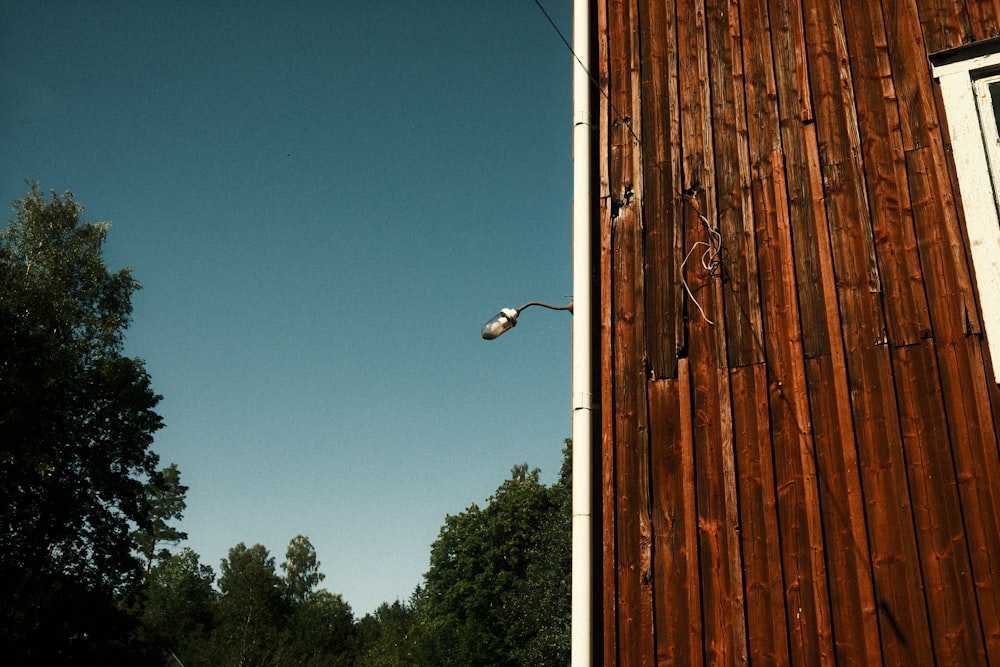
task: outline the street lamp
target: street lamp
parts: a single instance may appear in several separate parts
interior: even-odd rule
[[[572,313],[573,309],[573,304],[572,302],[565,306],[555,306],[539,302],[530,302],[516,309],[510,308],[504,308],[494,317],[483,326],[481,333],[483,339],[490,340],[495,339],[510,329],[516,326],[519,313],[530,306],[540,306],[554,310],[567,310]]]
[[[573,476],[572,499],[572,614],[571,661],[572,667],[591,667],[593,650],[592,591],[593,566],[592,513],[592,470],[593,408],[591,354],[591,338],[588,323],[591,310],[589,302],[585,299],[577,316],[583,318],[583,326],[574,326],[573,347],[573,385],[572,462]],[[495,339],[516,325],[520,312],[531,306],[540,306],[554,310],[565,310],[573,313],[574,301],[565,306],[554,306],[539,302],[529,302],[517,309],[504,308],[483,326],[481,334],[485,340]],[[574,249],[574,270],[583,277],[575,277],[575,283],[589,300],[591,290],[588,282],[589,262],[588,244],[580,241]]]
[[[596,200],[593,191],[595,178],[592,134],[596,132],[592,116],[592,85],[598,83],[588,69],[591,65],[591,24],[592,2],[588,0],[573,0],[573,157],[573,294],[580,307],[574,315],[572,354],[572,480],[571,667],[593,667],[595,638],[602,637],[595,632],[594,610],[595,594],[594,584],[593,485],[594,442],[595,400],[593,357],[595,350],[592,338],[594,277],[592,263]],[[531,305],[545,305],[529,303],[519,309],[504,309],[483,327],[482,336],[489,341],[515,326],[519,311]],[[563,308],[549,308],[573,311],[572,304]]]

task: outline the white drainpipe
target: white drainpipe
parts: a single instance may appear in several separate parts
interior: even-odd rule
[[[572,349],[572,395],[573,405],[572,428],[572,608],[571,663],[573,667],[591,667],[593,638],[592,584],[593,580],[592,466],[593,456],[592,330],[593,326],[592,303],[591,229],[592,211],[591,144],[592,138],[590,57],[590,13],[589,0],[574,0],[573,19],[573,152],[574,166],[573,225],[573,285],[574,319]]]

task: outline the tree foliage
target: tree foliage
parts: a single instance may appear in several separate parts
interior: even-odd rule
[[[569,595],[569,465],[564,465],[559,483],[549,488],[540,483],[538,470],[531,470],[524,464],[512,468],[511,476],[497,490],[484,509],[474,504],[461,514],[448,517],[431,551],[430,568],[416,597],[417,621],[417,662],[421,664],[452,665],[517,665],[562,664],[568,663]]]
[[[315,549],[307,537],[299,534],[291,540],[286,551],[286,560],[280,565],[285,574],[285,589],[287,597],[295,604],[304,603],[309,597],[315,587],[324,579],[325,575],[319,572],[319,563]]]
[[[156,548],[162,544],[175,544],[187,538],[187,534],[168,524],[168,521],[180,520],[186,507],[185,497],[188,487],[180,484],[180,472],[175,464],[173,463],[152,475],[145,486],[145,492],[148,505],[148,515],[146,523],[133,532],[133,538],[145,564],[145,572],[150,572],[155,558],[164,559],[170,557],[170,552],[165,548]]]
[[[159,560],[148,572],[146,593],[141,618],[147,640],[159,647],[181,655],[198,655],[206,650],[204,645],[214,625],[214,610],[218,595],[213,587],[215,577],[211,566],[200,564],[198,555],[188,547],[178,553]]]
[[[301,602],[294,603],[286,628],[283,657],[281,664],[307,665],[311,667],[336,667],[353,665],[354,617],[350,606],[341,595],[322,589],[313,592]]]
[[[512,655],[518,665],[564,665],[570,662],[570,644],[572,546],[571,542],[572,482],[571,440],[565,443],[564,457],[558,480],[548,491],[550,503],[544,516],[537,526],[538,539],[527,554],[528,562],[524,577],[518,582],[513,602],[514,615],[511,621],[512,633],[522,641],[514,646]]]
[[[288,610],[283,593],[283,582],[276,572],[274,559],[263,545],[256,544],[249,548],[242,542],[230,549],[228,557],[222,561],[220,577],[218,583],[221,594],[217,608],[217,626],[214,640],[223,651],[221,665],[271,665]]]
[[[34,660],[39,654],[69,656],[110,650],[110,643],[121,644],[124,620],[116,613],[114,600],[133,588],[140,572],[129,535],[131,525],[142,525],[148,517],[143,482],[154,472],[158,457],[150,450],[153,435],[163,424],[154,409],[158,402],[142,361],[122,356],[123,337],[131,314],[131,296],[139,286],[128,269],[109,271],[100,253],[109,225],[81,223],[82,208],[70,194],[45,196],[36,183],[30,192],[13,204],[13,216],[0,234],[0,552],[0,638],[7,652]]]
[[[312,667],[396,667],[454,665],[560,665],[569,661],[570,627],[570,450],[567,444],[559,480],[550,487],[540,483],[538,471],[519,464],[482,508],[474,504],[458,515],[448,516],[432,549],[429,571],[409,602],[385,604],[356,622],[351,609],[342,596],[317,587],[323,578],[315,548],[306,536],[298,535],[289,542],[280,570],[264,545],[236,545],[222,562],[217,594],[211,588],[212,573],[189,549],[157,561],[150,571],[143,621],[148,637],[163,649],[173,651],[187,667],[226,665],[306,665]]]
[[[217,602],[210,665],[255,665],[288,664],[328,667],[351,664],[348,658],[354,635],[354,618],[350,607],[341,596],[315,587],[322,577],[318,572],[319,565],[314,548],[306,537],[299,535],[290,542],[282,568],[286,573],[285,577],[278,576],[274,559],[262,544],[247,547],[242,542],[231,549],[228,558],[223,560],[218,585],[221,594]]]
[[[393,604],[383,603],[374,612],[363,617],[357,624],[356,630],[358,637],[355,667],[409,667],[415,664],[415,639],[414,630],[417,620],[417,613],[415,607],[396,600]]]
[[[284,664],[316,666],[399,667],[406,665],[558,665],[569,660],[570,488],[568,451],[558,483],[547,488],[526,464],[518,465],[482,508],[474,504],[458,515],[448,516],[432,548],[429,569],[410,602],[385,605],[357,622],[342,596],[317,587],[323,579],[315,549],[306,536],[292,538],[279,574],[265,546],[237,544],[222,562],[216,591],[213,572],[190,548],[173,555],[165,548],[187,537],[170,523],[182,519],[186,489],[175,464],[160,470],[150,444],[162,421],[154,410],[159,401],[141,360],[123,356],[123,337],[131,316],[131,296],[139,287],[128,269],[109,271],[100,255],[109,225],[81,222],[82,208],[69,193],[44,195],[36,185],[13,205],[13,217],[0,232],[0,639],[6,660],[14,664],[158,664],[171,651],[187,666]]]

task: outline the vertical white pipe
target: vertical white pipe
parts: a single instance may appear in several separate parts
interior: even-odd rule
[[[573,19],[573,145],[574,173],[573,218],[573,272],[574,318],[572,350],[573,440],[572,465],[572,600],[571,663],[573,667],[590,667],[592,663],[593,628],[592,591],[593,574],[592,473],[593,450],[592,337],[593,321],[592,308],[591,223],[592,219],[591,168],[592,123],[591,118],[591,77],[589,71],[591,38],[589,0],[574,0]]]

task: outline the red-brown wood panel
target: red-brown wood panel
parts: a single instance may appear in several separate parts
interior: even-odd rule
[[[756,259],[753,246],[753,224],[749,183],[745,176],[749,170],[746,105],[744,98],[742,47],[740,36],[739,9],[737,3],[717,3],[706,14],[706,44],[708,51],[710,114],[713,126],[704,149],[712,151],[712,186],[709,190],[715,201],[715,214],[709,217],[708,224],[719,236],[721,247],[724,317],[719,319],[727,357],[727,366],[737,367],[762,360],[758,287],[756,277]]]
[[[819,217],[826,219],[822,209],[822,187],[812,177],[819,174],[818,169],[812,169],[807,158],[806,139],[815,135],[814,116],[811,100],[804,28],[801,6],[796,0],[769,0],[767,10],[772,26],[773,53],[772,58],[776,94],[775,107],[767,112],[778,117],[781,132],[780,143],[788,188],[788,214],[793,242],[794,262],[789,269],[795,272],[798,294],[803,352],[808,359],[831,353],[831,340],[827,333],[827,309],[824,302],[820,252],[823,239],[816,236],[826,230],[816,228],[816,206],[820,208]]]
[[[790,658],[786,628],[787,622],[784,606],[784,580],[782,574],[781,547],[771,443],[768,401],[769,385],[766,368],[762,363],[734,369],[731,377],[734,432],[734,438],[738,444],[737,459],[740,517],[739,525],[742,542],[747,632],[748,659],[753,664],[785,664]]]
[[[934,603],[927,605],[936,658],[942,664],[984,664],[985,653],[975,598],[974,584],[957,490],[958,485],[950,453],[939,445],[948,438],[933,346],[926,341],[923,345],[903,346],[893,352],[893,367],[900,380],[896,385],[912,504],[916,527],[925,596]]]
[[[1000,553],[1000,489],[988,480],[1000,480],[1000,458],[997,454],[997,434],[989,412],[991,384],[995,393],[996,386],[987,375],[989,364],[982,358],[978,344],[970,344],[968,333],[970,309],[974,320],[975,308],[958,218],[953,209],[954,201],[943,188],[949,188],[943,153],[939,145],[908,152],[907,156],[921,258],[925,274],[934,329],[934,341],[946,421],[955,465],[967,539],[971,543],[970,552],[980,616],[991,662],[1000,662],[1000,571],[996,554]]]
[[[652,497],[653,547],[654,604],[657,664],[694,665],[704,664],[700,577],[698,566],[698,528],[695,501],[694,454],[691,415],[690,377],[686,358],[678,359],[678,378],[674,380],[653,380],[649,384]]]
[[[818,142],[815,136],[815,124],[807,124],[804,129],[803,142],[812,200],[807,220],[816,228],[811,237],[817,240],[818,276],[822,285],[820,310],[823,314],[823,333],[829,341],[829,353],[810,359],[807,366],[814,441],[822,491],[824,524],[830,545],[832,577],[831,594],[835,617],[835,638],[838,656],[871,655],[873,642],[877,642],[878,628],[870,562],[852,574],[852,560],[863,561],[869,552],[867,517],[864,510],[857,442],[845,352],[841,338],[843,329],[840,318],[833,255],[829,236],[826,232],[826,206],[823,194]],[[856,619],[845,619],[839,606],[852,600],[858,615]],[[845,623],[849,626],[854,623],[862,623],[864,639],[858,642],[856,628],[850,631],[844,630]],[[862,662],[872,662],[866,657]]]
[[[608,28],[607,3],[598,2],[596,14],[597,36],[597,74],[600,84],[598,100],[599,132],[596,151],[598,163],[596,167],[599,192],[598,230],[599,316],[599,357],[601,389],[599,393],[600,406],[601,516],[600,538],[602,547],[601,576],[597,578],[601,587],[601,606],[592,616],[602,622],[603,653],[601,664],[611,667],[619,664],[618,658],[620,639],[617,617],[617,571],[619,560],[616,547],[616,539],[618,515],[615,500],[616,461],[614,455],[614,435],[610,425],[614,415],[611,358],[611,255],[610,130],[614,116],[609,96],[612,38],[617,46],[617,35],[612,35]]]
[[[968,0],[966,7],[968,14],[968,23],[974,40],[984,40],[1000,36],[1000,0]]]
[[[958,47],[974,40],[966,8],[966,0],[917,0],[918,9],[924,37],[927,45],[928,53],[934,53]],[[968,0],[972,2],[979,2],[982,0]]]
[[[741,664],[746,662],[746,639],[742,579],[739,563],[739,546],[737,542],[738,512],[734,490],[735,473],[732,457],[732,427],[728,401],[720,402],[721,393],[729,391],[728,379],[715,363],[719,353],[706,321],[692,323],[690,354],[691,374],[700,378],[699,384],[693,387],[692,404],[695,482],[697,490],[696,498],[699,533],[700,578],[706,661],[711,664]]]
[[[906,164],[902,146],[899,111],[880,6],[873,2],[859,3],[845,2],[843,16],[859,126],[860,149],[864,162],[864,184],[868,193],[883,300],[888,338],[892,345],[916,344],[930,335],[930,325],[913,228],[912,213],[907,186]]]
[[[679,117],[677,106],[676,36],[672,29],[673,20],[667,13],[673,7],[665,3],[643,4],[644,20],[640,21],[642,50],[641,79],[643,94],[642,114],[643,144],[643,187],[646,217],[644,244],[646,295],[648,353],[651,377],[656,378],[676,377],[677,353],[684,340],[675,337],[683,329],[678,327],[681,294],[675,289],[679,269],[678,248],[683,242],[679,208],[681,187],[679,170],[675,170],[673,157],[679,146]]]
[[[938,86],[932,80],[927,55],[996,35],[1000,21],[1000,0],[691,0],[604,0],[597,5],[600,213],[601,411],[603,664],[1000,664],[1000,391],[988,365]]]
[[[638,659],[623,662],[641,665],[652,664],[655,656],[652,609],[651,526],[649,507],[649,452],[644,337],[645,303],[642,243],[642,153],[635,138],[642,135],[639,78],[639,45],[637,36],[625,27],[637,25],[638,8],[634,0],[612,1],[608,4],[608,22],[611,33],[632,35],[625,43],[626,48],[610,53],[611,82],[610,95],[615,131],[611,136],[609,182],[612,204],[611,223],[611,337],[612,407],[615,417],[610,423],[614,451],[615,521],[617,626],[622,645],[635,648]]]
[[[612,281],[621,287],[612,294],[612,342],[615,391],[613,395],[616,504],[617,519],[616,548],[617,556],[618,627],[624,645],[632,647],[649,647],[641,653],[642,659],[628,664],[652,664],[655,653],[652,612],[653,580],[651,548],[652,544],[649,489],[649,452],[646,384],[644,370],[641,315],[637,316],[637,303],[641,303],[641,251],[638,219],[623,209],[616,222],[612,221],[612,243],[616,260],[612,264]]]

